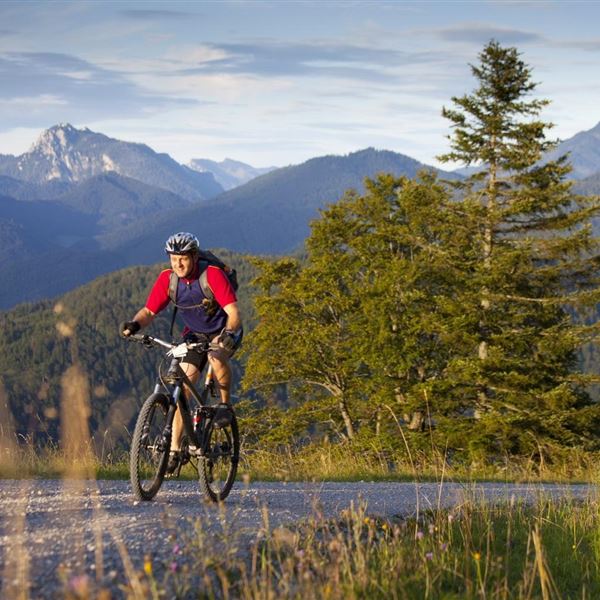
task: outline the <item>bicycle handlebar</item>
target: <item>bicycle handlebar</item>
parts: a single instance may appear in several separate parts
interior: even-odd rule
[[[184,350],[197,349],[201,351],[207,352],[211,350],[216,350],[220,348],[219,344],[214,344],[206,341],[198,342],[184,342],[177,344],[171,342],[167,342],[161,339],[145,334],[133,334],[125,338],[130,340],[139,342],[146,346],[150,347],[156,345],[169,349],[168,355],[180,358],[185,354]]]

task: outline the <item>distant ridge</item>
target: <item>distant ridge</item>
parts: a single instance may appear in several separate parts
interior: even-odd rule
[[[189,167],[199,172],[208,172],[212,173],[216,180],[226,191],[244,184],[253,179],[276,169],[277,167],[256,168],[242,162],[227,158],[220,162],[207,159],[192,159],[189,164]]]
[[[129,240],[113,239],[110,246],[133,257],[133,263],[158,258],[157,249],[162,247],[162,241],[171,233],[181,228],[182,222],[199,236],[202,244],[208,247],[226,247],[238,252],[275,254],[291,252],[303,243],[309,232],[310,221],[318,216],[319,209],[338,201],[348,189],[363,191],[365,177],[373,177],[381,172],[414,177],[422,169],[438,171],[407,156],[389,151],[368,148],[344,156],[330,155],[311,159],[301,164],[278,169],[256,178],[246,184],[220,195],[217,202],[207,206],[186,208],[161,215],[141,226],[132,226],[128,233]],[[440,172],[444,177],[457,178],[452,173]]]
[[[544,157],[543,161],[554,160],[566,154],[573,169],[567,178],[578,180],[585,179],[597,173],[600,173],[600,122],[590,130],[580,132],[569,138],[561,142],[554,150],[550,152]],[[454,172],[463,176],[468,176],[478,171],[482,167],[465,167],[454,170]]]
[[[580,132],[568,139],[561,142],[555,150],[548,154],[547,159],[552,160],[557,158],[565,154],[569,154],[569,160],[573,168],[572,172],[569,176],[574,179],[583,179],[600,171],[600,121],[596,126],[589,130]]]

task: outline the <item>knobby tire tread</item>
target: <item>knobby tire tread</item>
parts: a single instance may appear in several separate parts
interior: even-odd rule
[[[226,499],[230,492],[236,477],[240,451],[239,430],[235,414],[232,414],[232,423],[228,426],[231,430],[233,445],[233,459],[230,465],[228,475],[224,486],[220,493],[217,493],[212,489],[206,460],[201,458],[198,463],[198,471],[200,488],[205,498],[213,502],[217,503]],[[212,446],[213,435],[216,428],[214,422],[210,422],[208,434],[209,440],[208,448]]]
[[[130,478],[134,494],[138,500],[151,501],[159,490],[163,482],[168,462],[169,454],[168,448],[162,455],[151,486],[146,490],[142,484],[139,471],[139,465],[141,445],[141,440],[144,426],[152,410],[155,406],[158,408],[163,407],[165,411],[168,411],[169,402],[165,395],[155,393],[145,400],[137,419],[131,446],[130,463]]]

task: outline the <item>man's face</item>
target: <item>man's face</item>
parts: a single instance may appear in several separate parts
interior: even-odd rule
[[[178,277],[185,277],[190,276],[194,268],[194,264],[193,255],[188,253],[189,254],[171,254],[170,259],[171,267]]]

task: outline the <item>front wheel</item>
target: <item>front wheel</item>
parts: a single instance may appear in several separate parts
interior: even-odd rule
[[[169,407],[169,400],[164,394],[154,393],[143,404],[137,420],[133,436],[130,457],[130,477],[134,494],[140,500],[152,500],[158,491],[163,481],[169,457],[170,439],[165,439],[164,434],[168,419]]]
[[[214,502],[223,501],[228,495],[236,478],[240,447],[238,426],[234,413],[230,424],[224,427],[218,427],[212,422],[208,424],[208,429],[206,433],[206,439],[204,456],[200,457],[198,464],[199,483],[204,496]]]

